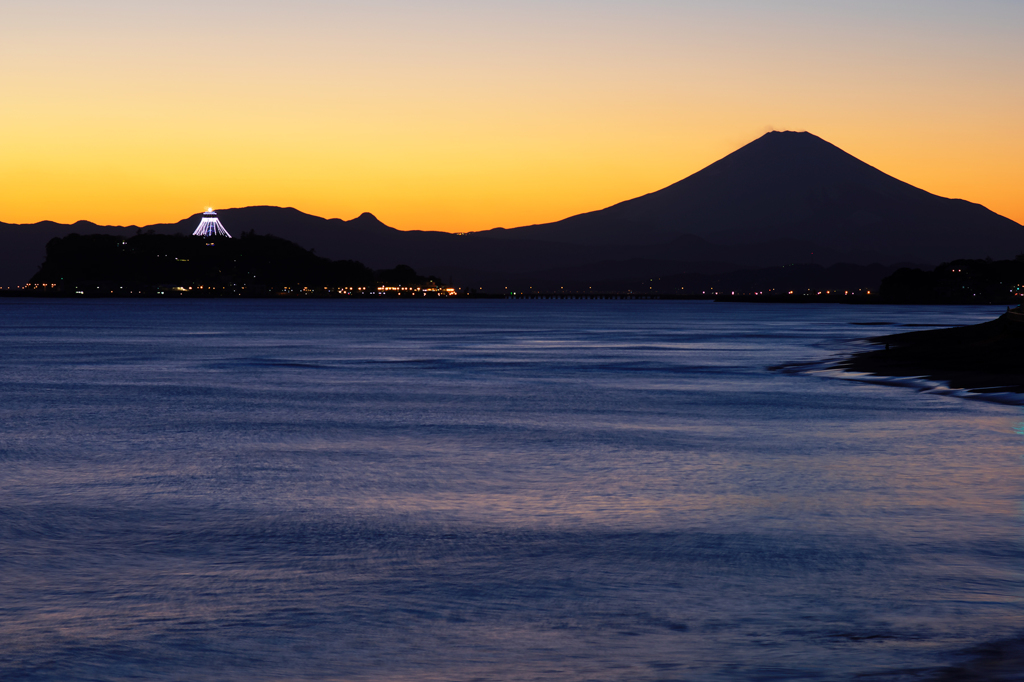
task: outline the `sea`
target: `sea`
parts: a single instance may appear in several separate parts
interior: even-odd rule
[[[878,334],[988,321],[1003,311],[993,307],[755,304],[644,300],[53,300],[0,298],[0,680],[9,681],[551,681],[943,680],[974,670],[1000,670],[1001,679],[1024,679],[995,654],[1024,643],[1024,406],[1014,393],[962,393],[925,380],[888,380],[829,368]]]

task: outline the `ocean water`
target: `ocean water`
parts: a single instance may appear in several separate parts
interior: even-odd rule
[[[858,338],[930,324],[969,324],[994,318],[998,308],[724,304],[658,301],[358,301],[140,300],[0,301],[0,680],[631,680],[933,680],[981,644],[1021,638],[1024,627],[1024,407],[945,393],[771,368],[826,360],[858,347]]]

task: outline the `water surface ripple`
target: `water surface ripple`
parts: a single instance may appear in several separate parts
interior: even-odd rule
[[[990,308],[757,305],[648,301],[0,301],[0,680],[710,680],[925,680],[944,674],[972,647],[1019,637],[1024,624],[1023,408],[891,386],[772,371],[772,365],[828,359],[864,336],[909,325],[972,323],[994,318]]]

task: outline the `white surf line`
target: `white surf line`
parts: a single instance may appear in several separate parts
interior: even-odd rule
[[[903,376],[880,375],[832,367],[791,372],[800,374],[819,375],[825,377],[871,384],[912,388],[918,392],[1011,405],[1024,405],[1024,394],[1013,391],[1000,391],[997,389],[1010,388],[1007,384],[972,388],[952,388],[947,382],[931,379],[927,375]]]

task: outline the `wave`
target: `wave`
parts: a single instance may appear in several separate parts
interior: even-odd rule
[[[1010,405],[1024,405],[1024,388],[1018,385],[1001,385],[979,386],[967,388],[951,386],[949,382],[931,375],[911,375],[905,376],[877,374],[846,369],[843,365],[846,359],[788,363],[768,368],[771,370],[789,374],[811,375],[870,384],[904,387],[914,389],[918,392]]]

